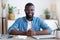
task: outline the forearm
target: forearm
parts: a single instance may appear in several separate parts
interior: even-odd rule
[[[36,32],[36,35],[49,35],[51,33],[47,30],[43,30],[43,31]]]
[[[26,32],[21,32],[16,30],[12,30],[10,34],[13,35],[26,35]]]

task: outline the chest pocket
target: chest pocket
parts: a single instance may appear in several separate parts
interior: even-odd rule
[[[26,23],[21,23],[19,26],[19,30],[23,32],[26,32],[27,27]]]
[[[35,23],[34,25],[33,23],[33,30],[37,31],[36,32],[40,31],[40,27],[39,24]]]

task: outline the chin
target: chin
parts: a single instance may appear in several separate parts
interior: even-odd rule
[[[29,16],[29,18],[33,18],[33,16]]]

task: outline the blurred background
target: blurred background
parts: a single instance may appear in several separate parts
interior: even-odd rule
[[[51,26],[52,29],[56,29],[57,27],[58,24],[59,26],[60,24],[60,0],[0,0],[0,34],[3,33],[1,34],[5,33],[6,34],[9,27],[14,23],[17,18],[25,16],[24,8],[25,8],[26,3],[30,2],[34,4],[35,6],[35,15],[33,15],[43,19],[49,26]],[[54,23],[57,23],[57,25],[56,24]]]

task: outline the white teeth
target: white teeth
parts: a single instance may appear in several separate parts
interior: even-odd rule
[[[33,15],[31,13],[28,15]]]

